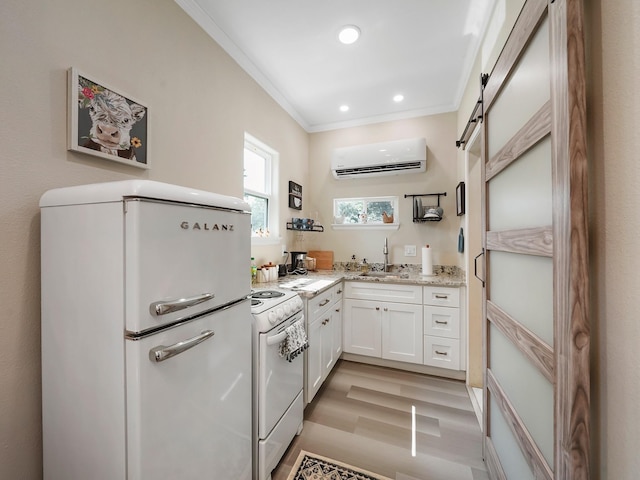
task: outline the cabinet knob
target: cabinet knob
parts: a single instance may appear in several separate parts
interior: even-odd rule
[[[342,292],[342,290],[341,289],[337,291],[337,294],[341,294]]]
[[[387,311],[388,311],[388,308],[386,307],[382,310]]]
[[[338,308],[334,310],[337,312],[340,312],[340,309]]]
[[[380,307],[375,307],[375,310],[378,311],[380,310]]]
[[[439,355],[442,355],[447,356],[447,352],[443,352],[436,350],[435,353]]]

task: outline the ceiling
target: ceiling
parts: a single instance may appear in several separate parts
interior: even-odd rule
[[[457,110],[495,0],[175,0],[183,9],[308,132],[313,132]],[[360,39],[352,45],[343,45],[336,39],[340,26],[357,25],[361,31]],[[401,93],[405,99],[397,104],[391,97]],[[347,112],[339,111],[341,104],[350,106]]]

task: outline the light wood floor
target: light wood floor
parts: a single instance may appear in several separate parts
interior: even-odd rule
[[[286,480],[291,468],[301,449],[338,460],[398,480],[489,480],[482,457],[482,434],[464,383],[408,372],[340,360],[312,403],[306,407],[303,431],[292,443],[272,476],[272,480]],[[416,407],[416,457],[411,456],[411,406]]]

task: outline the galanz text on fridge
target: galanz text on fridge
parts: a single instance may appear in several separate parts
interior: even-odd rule
[[[211,225],[206,223],[201,224],[197,222],[193,223],[193,225],[186,221],[182,221],[180,225],[182,229],[204,230],[221,231],[234,231],[234,227],[233,224],[220,224],[222,225],[215,224]]]

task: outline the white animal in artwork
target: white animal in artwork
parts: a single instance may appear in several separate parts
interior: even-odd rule
[[[125,98],[107,89],[97,90],[84,87],[79,84],[79,108],[88,108],[92,124],[87,141],[82,146],[120,157],[135,160],[135,149],[138,145],[139,139],[134,139],[133,146],[130,134],[133,125],[144,117],[146,108],[135,103],[129,104]]]

